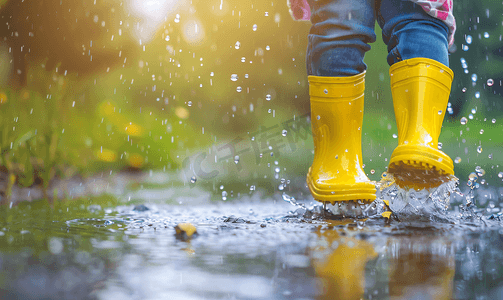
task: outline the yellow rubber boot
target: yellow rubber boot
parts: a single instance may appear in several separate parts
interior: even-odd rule
[[[398,185],[416,188],[422,188],[435,187],[448,180],[450,175],[454,175],[453,160],[443,152],[438,149],[438,141],[453,79],[453,72],[446,66],[434,60],[425,58],[413,58],[392,65],[390,69],[391,88],[398,131],[398,147],[393,151],[388,168],[388,172],[393,174]]]
[[[375,200],[376,196],[375,184],[369,180],[362,168],[361,129],[363,118],[365,72],[349,77],[334,77],[308,76],[311,110],[311,119],[314,147],[314,161],[307,174],[307,184],[314,198],[319,201],[333,203],[339,201],[361,200],[363,202],[369,202]]]

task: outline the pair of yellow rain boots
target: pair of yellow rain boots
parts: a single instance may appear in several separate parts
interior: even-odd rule
[[[308,76],[311,108],[311,119],[315,154],[313,162],[307,174],[307,184],[314,198],[321,202],[334,204],[341,201],[360,201],[366,204],[376,199],[375,183],[369,180],[362,168],[362,157],[361,138],[364,104],[365,72],[349,77],[336,77]],[[393,174],[398,185],[404,187],[423,188],[437,186],[454,173],[452,159],[443,152],[438,149],[438,141],[453,79],[453,72],[446,66],[434,60],[423,58],[414,58],[395,63],[390,69],[391,88],[398,131],[398,147],[393,151],[387,171]]]

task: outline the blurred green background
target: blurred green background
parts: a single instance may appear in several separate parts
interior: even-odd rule
[[[306,198],[305,174],[313,159],[312,137],[310,132],[308,87],[305,66],[305,52],[310,23],[292,21],[285,1],[224,1],[150,0],[32,1],[0,0],[0,136],[0,196],[6,201],[13,186],[40,186],[48,197],[53,181],[121,172],[164,172],[175,175],[172,180],[159,185],[199,186],[220,195],[220,186],[233,191],[228,197],[261,189],[270,194],[285,191]],[[455,74],[450,100],[451,110],[446,116],[440,140],[444,151],[455,160],[455,172],[462,181],[479,165],[486,170],[485,184],[501,185],[500,171],[503,121],[501,117],[503,6],[495,1],[455,0],[455,13],[458,28],[449,61]],[[380,28],[376,26],[378,40],[364,58],[367,64],[365,115],[362,140],[365,169],[371,179],[378,181],[397,142],[385,47],[380,36]],[[459,123],[462,117],[469,118],[466,126]]]

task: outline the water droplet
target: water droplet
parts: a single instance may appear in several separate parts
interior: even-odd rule
[[[251,141],[254,141],[255,139],[255,137],[251,137]]]
[[[242,89],[239,85],[236,89],[236,90],[238,93],[242,91]]]
[[[468,118],[471,120],[472,118],[473,120],[473,114],[469,114]]]
[[[246,62],[246,58],[244,57],[242,57],[241,60],[242,63],[245,63]]]
[[[226,191],[222,191],[222,200],[225,201],[227,200],[227,195],[228,195]]]
[[[463,94],[464,93],[468,90],[467,89],[465,86],[462,90]]]
[[[476,109],[474,108],[472,108],[471,111],[472,114],[475,114],[476,113]]]
[[[249,74],[245,74],[244,76],[246,79],[249,78]]]
[[[238,80],[238,75],[236,74],[231,74],[231,81],[235,82],[236,81]]]
[[[280,191],[284,190],[284,185],[283,184],[279,184],[278,188]]]
[[[265,12],[265,15],[266,17],[269,16],[268,12]]]
[[[463,160],[459,157],[456,157],[454,161],[457,165],[459,163]]]
[[[477,181],[478,177],[476,173],[472,172],[473,173],[470,173],[468,177],[470,181]]]
[[[251,185],[250,187],[250,191],[255,191],[256,188],[255,185]]]
[[[222,184],[220,187],[220,190],[223,190],[224,188],[224,186]]]
[[[174,21],[175,23],[179,23],[180,21],[180,15],[178,14],[176,14]]]
[[[165,38],[165,41],[169,41],[170,40],[170,36],[168,34]]]
[[[253,31],[256,31],[258,26],[256,25],[258,24],[254,24],[252,28]]]
[[[191,105],[192,107],[192,101],[188,101],[187,105],[190,107]]]
[[[197,180],[195,176],[194,176],[193,175],[190,179],[190,181],[193,185]]]
[[[241,44],[238,40],[235,44],[235,49],[239,49],[241,45]]]
[[[210,76],[213,77],[214,76],[214,72],[210,72]]]
[[[443,111],[441,110],[439,110],[438,113],[438,115],[441,115]]]
[[[483,149],[482,150],[482,146],[478,146],[477,148],[477,152],[480,153],[482,153]]]
[[[439,142],[437,147],[440,151],[442,148],[443,144],[440,142]]]
[[[503,178],[503,172],[499,172],[498,175],[499,178]]]
[[[272,97],[271,96],[270,94],[267,94],[265,98],[266,98],[267,101],[270,101]]]
[[[487,85],[490,86],[492,86],[494,84],[494,80],[492,79],[488,79],[487,81]]]
[[[239,164],[238,163],[240,159],[240,158],[237,154],[234,158],[234,159],[235,164]]]
[[[393,138],[397,138],[398,137],[397,134],[393,134]]]
[[[462,117],[460,121],[461,124],[464,125],[467,123],[467,118],[466,117]]]
[[[480,92],[477,91],[475,94],[475,96],[477,99],[480,98]]]
[[[476,74],[472,74],[471,78],[473,82],[476,82],[478,77],[477,76]]]
[[[316,119],[317,117],[317,120],[320,120],[320,115],[317,115]]]
[[[492,122],[493,124],[496,123],[496,119],[492,119]]]
[[[282,131],[282,136],[284,136],[284,138],[287,134],[287,130],[285,129],[283,130]]]
[[[324,89],[324,93],[327,94],[328,94],[328,90],[326,89]]]
[[[472,39],[471,35],[467,35],[465,39],[467,44],[471,44],[472,43]]]
[[[464,51],[468,51],[469,49],[468,45],[462,45],[463,52]]]
[[[488,32],[484,32],[484,36],[485,38],[489,38],[489,33]]]
[[[483,134],[484,132],[484,130],[482,128],[480,131],[480,134]]]
[[[277,167],[273,170],[277,173],[281,172],[280,171],[280,168],[278,167]]]
[[[373,169],[371,169],[370,173],[373,174],[375,173],[375,170]]]
[[[486,172],[485,172],[484,168],[483,170],[480,166],[477,166],[475,169],[476,172],[479,177],[480,177],[484,176]]]
[[[270,46],[268,44],[266,47],[267,52],[268,51],[270,50]]]

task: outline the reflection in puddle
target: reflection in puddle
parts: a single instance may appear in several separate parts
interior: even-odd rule
[[[292,206],[284,203],[260,202],[234,202],[193,206],[152,204],[123,206],[108,199],[61,202],[52,209],[47,203],[35,202],[0,211],[0,297],[30,299],[86,299],[90,298],[155,299],[159,298],[182,299],[284,299],[291,298],[314,299],[354,299],[449,299],[498,298],[503,290],[503,247],[500,220],[484,216],[481,224],[457,218],[457,222],[438,222],[419,220],[386,223],[379,215],[364,220],[319,218],[322,208],[300,201],[291,213]],[[196,225],[198,235],[186,240],[177,238],[174,227],[183,221]],[[453,218],[460,213],[449,210],[445,216]]]

